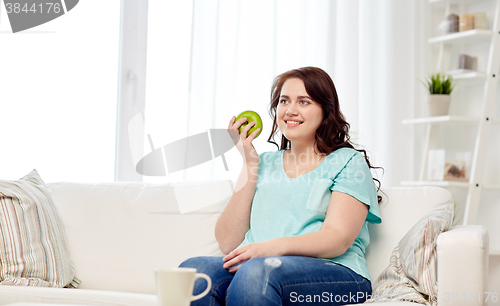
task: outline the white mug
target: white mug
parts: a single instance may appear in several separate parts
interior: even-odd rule
[[[196,268],[188,268],[181,267],[177,268],[155,269],[155,277],[157,293],[159,305],[164,306],[189,306],[193,300],[197,300],[205,296],[210,290],[212,286],[212,282],[209,276],[203,273],[196,273]],[[204,278],[207,282],[207,288],[201,293],[193,297],[194,282],[199,278]]]

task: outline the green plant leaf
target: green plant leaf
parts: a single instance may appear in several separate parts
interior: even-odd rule
[[[430,94],[450,94],[454,88],[453,79],[451,76],[446,75],[442,75],[438,72],[439,73],[431,74],[430,76],[427,80],[426,84],[425,84],[428,88]]]

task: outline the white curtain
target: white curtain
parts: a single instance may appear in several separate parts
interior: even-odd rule
[[[416,26],[420,19],[420,7],[418,1],[379,0],[375,1],[362,0],[358,1],[349,1],[336,1],[332,13],[335,20],[334,61],[332,69],[342,109],[351,125],[351,135],[354,141],[371,153],[372,164],[385,168],[385,175],[379,176],[384,187],[399,185],[401,180],[413,178],[413,145],[411,128],[401,125],[402,119],[413,117],[418,84],[416,76],[420,74],[420,57],[417,51],[421,49],[421,37]]]
[[[330,2],[326,0],[314,1],[297,0],[291,1],[238,1],[228,0],[212,1],[194,0],[190,76],[190,94],[187,127],[189,135],[201,132],[208,128],[226,128],[232,116],[246,110],[253,110],[260,114],[263,120],[264,128],[262,134],[253,142],[259,153],[277,149],[274,145],[267,143],[272,124],[268,111],[271,85],[274,77],[290,69],[305,66],[318,66],[328,71],[327,62],[330,51],[328,47],[330,40],[329,14]],[[209,173],[208,178],[228,178],[236,179],[240,169],[241,157],[235,148],[226,155],[230,173],[226,173],[220,159],[186,171],[186,179],[199,179],[200,169],[205,169],[204,173]]]
[[[274,77],[290,69],[306,66],[317,66],[328,72],[336,84],[342,110],[351,126],[352,140],[370,153],[373,165],[385,167],[385,175],[381,177],[384,187],[396,185],[403,179],[412,177],[411,171],[413,148],[409,130],[402,126],[401,119],[413,117],[413,107],[415,79],[415,42],[417,38],[415,29],[417,0],[408,1],[388,0],[371,1],[365,0],[354,1],[350,0],[336,1],[278,0],[240,1],[228,0],[210,1],[194,0],[192,4],[191,37],[189,53],[189,76],[186,80],[187,92],[179,103],[170,107],[175,113],[169,120],[179,120],[174,133],[169,133],[170,141],[203,132],[211,128],[226,128],[231,117],[245,110],[254,110],[261,115],[264,125],[263,133],[253,142],[259,153],[277,148],[267,142],[272,124],[268,111],[271,85]],[[236,179],[242,159],[234,148],[226,154],[230,172],[226,172],[220,158],[185,171],[174,179],[190,180],[228,178]],[[162,85],[166,94],[176,90],[168,87],[169,82],[156,82]],[[154,108],[152,99],[148,98],[146,104],[146,112]],[[173,103],[167,99],[160,99],[157,95],[153,98],[160,104]],[[158,66],[148,59],[148,65],[158,70]],[[174,176],[170,176],[161,180],[172,180]],[[148,74],[148,81],[154,77]]]

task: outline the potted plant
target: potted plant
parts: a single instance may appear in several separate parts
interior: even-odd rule
[[[441,116],[448,115],[449,107],[451,99],[450,98],[450,94],[454,88],[453,79],[450,75],[443,75],[439,73],[436,73],[431,75],[429,79],[427,79],[426,84],[430,93],[427,97],[427,104],[430,117],[431,116]]]

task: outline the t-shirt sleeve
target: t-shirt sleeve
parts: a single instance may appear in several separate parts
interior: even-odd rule
[[[369,211],[366,220],[367,221],[373,224],[377,224],[381,223],[381,219],[378,205],[377,192],[370,169],[362,153],[356,152],[349,160],[344,167],[336,176],[333,180],[330,190],[348,194],[365,204],[369,207]]]

